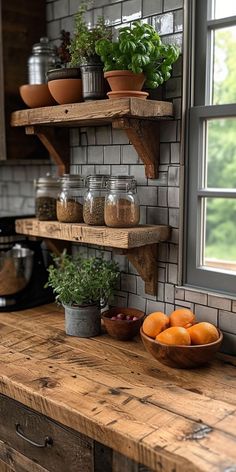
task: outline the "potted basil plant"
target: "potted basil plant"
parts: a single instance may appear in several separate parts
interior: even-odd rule
[[[110,98],[118,98],[117,91],[131,91],[130,96],[135,91],[139,94],[144,84],[147,89],[154,89],[169,79],[171,74],[172,64],[179,58],[179,50],[177,46],[162,43],[160,36],[151,25],[137,20],[129,26],[120,28],[117,41],[113,41],[106,38],[100,39],[96,44],[96,51],[104,64],[104,75],[113,91],[108,94]]]
[[[56,296],[56,300],[63,305],[65,312],[65,330],[67,335],[83,337],[90,337],[99,335],[101,326],[101,316],[100,309],[106,305],[109,298],[114,292],[119,274],[118,264],[114,262],[105,260],[103,257],[93,257],[85,259],[78,256],[73,258],[64,251],[61,256],[53,256],[54,264],[50,265],[48,269],[49,274],[47,285],[52,288]]]

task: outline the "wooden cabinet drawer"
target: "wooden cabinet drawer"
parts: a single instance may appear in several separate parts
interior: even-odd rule
[[[0,395],[0,440],[7,445],[40,465],[50,472],[91,472],[94,470],[93,463],[93,441],[83,435],[69,429],[51,420],[47,417],[31,410],[19,403],[5,396]],[[17,424],[18,426],[18,432],[27,438],[36,443],[43,445],[47,436],[53,441],[50,446],[50,439],[48,445],[44,447],[37,447],[21,437],[16,433]],[[4,459],[0,453],[0,459]]]

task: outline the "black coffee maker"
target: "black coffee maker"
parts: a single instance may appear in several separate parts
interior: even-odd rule
[[[45,288],[48,276],[47,267],[51,261],[50,257],[44,242],[16,234],[15,229],[15,220],[21,218],[12,216],[10,217],[0,217],[0,311],[16,311],[34,307],[54,301],[54,296],[51,288]]]

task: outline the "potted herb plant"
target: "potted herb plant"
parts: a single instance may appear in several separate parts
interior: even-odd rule
[[[56,69],[49,70],[47,74],[48,86],[51,94],[57,103],[62,104],[79,102],[82,101],[82,85],[81,72],[79,67],[70,67],[70,63],[71,55],[70,57],[69,47],[71,42],[70,33],[62,29],[60,38],[61,42],[57,50],[57,54],[60,60],[60,66]]]
[[[56,300],[64,306],[65,310],[65,333],[72,336],[89,337],[100,335],[101,319],[100,309],[105,305],[115,289],[119,272],[117,263],[111,261],[107,261],[102,257],[93,257],[86,259],[79,257],[71,258],[73,257],[63,252],[60,257],[54,255],[54,264],[49,266],[48,270],[49,274],[47,285],[52,288],[56,296]]]
[[[113,41],[107,38],[100,39],[96,45],[96,51],[104,64],[104,75],[113,91],[108,94],[110,98],[116,98],[116,91],[136,91],[140,92],[144,84],[146,88],[152,89],[156,88],[170,78],[172,65],[177,59],[179,55],[179,50],[175,45],[163,44],[159,35],[152,26],[137,20],[132,23],[131,26],[124,27],[119,30],[118,41]]]
[[[105,23],[104,17],[100,16],[98,18],[95,26],[91,28],[88,26],[84,18],[84,14],[87,10],[89,3],[83,1],[78,11],[75,15],[75,24],[74,35],[69,46],[69,50],[71,58],[70,62],[70,66],[80,66],[82,77],[83,96],[84,100],[87,100],[104,98],[105,94],[105,87],[103,73],[103,65],[100,58],[96,52],[96,41],[103,40],[111,41],[111,29]]]

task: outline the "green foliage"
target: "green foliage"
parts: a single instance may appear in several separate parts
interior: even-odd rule
[[[236,144],[235,140],[236,132],[236,119],[231,117],[212,120],[208,122],[208,144],[207,167],[207,183],[209,188],[221,188],[236,189]],[[206,242],[206,257],[236,261],[236,247],[235,242],[236,220],[236,203],[235,199],[215,198],[209,198],[207,202],[207,219]],[[215,47],[216,48],[215,61],[214,99],[213,104],[236,103],[236,83],[235,79],[236,73],[235,50],[236,43],[235,37],[228,27],[227,30],[217,31]]]
[[[88,6],[87,2],[83,1],[78,11],[75,15],[75,24],[74,35],[69,46],[69,50],[71,57],[70,66],[76,66],[86,64],[90,58],[96,55],[95,46],[97,41],[103,39],[107,39],[107,40],[111,38],[111,29],[105,23],[105,19],[101,16],[99,17],[96,24],[93,28],[89,29],[84,19],[84,14],[87,10]]]
[[[47,286],[51,286],[56,296],[56,300],[65,305],[87,305],[98,304],[102,301],[106,302],[113,293],[116,287],[117,280],[119,275],[119,269],[117,263],[111,261],[107,261],[101,257],[92,257],[87,259],[83,259],[79,256],[73,258],[69,254],[68,256],[64,251],[60,257],[54,256],[54,265],[50,265],[48,269],[49,274]]]
[[[159,35],[151,25],[143,23],[138,20],[133,22],[131,26],[124,27],[119,30],[119,36],[117,41],[113,41],[108,39],[102,39],[97,42],[96,47],[96,53],[100,56],[104,66],[104,71],[119,70],[129,70],[135,73],[144,73],[146,77],[146,87],[154,89],[170,78],[172,64],[178,59],[179,53],[179,49],[175,46],[162,43]]]

